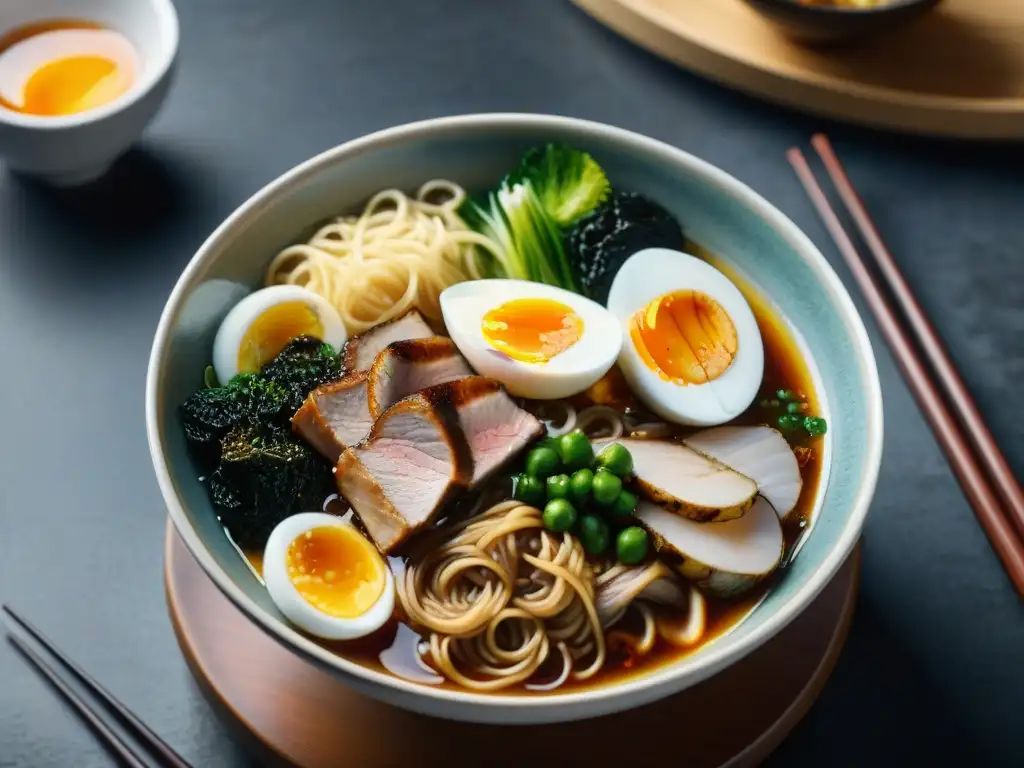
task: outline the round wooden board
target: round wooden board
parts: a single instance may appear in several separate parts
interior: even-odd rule
[[[751,94],[817,114],[862,124],[908,132],[980,139],[1024,139],[1024,3],[1020,0],[945,0],[933,11],[888,36],[870,39],[848,47],[813,49],[792,41],[740,0],[572,0],[595,18],[648,50],[707,77]]]
[[[754,766],[773,751],[809,709],[831,673],[846,636],[855,603],[859,556],[855,553],[817,599],[800,617],[762,648],[708,681],[674,696],[636,710],[580,722],[524,728],[467,724],[417,715],[364,697],[285,649],[244,617],[204,574],[169,523],[166,545],[165,575],[169,608],[180,646],[198,682],[219,713],[265,761],[305,767],[425,765],[465,766],[580,765],[684,765],[689,768]],[[671,733],[671,740],[644,741],[627,734]]]

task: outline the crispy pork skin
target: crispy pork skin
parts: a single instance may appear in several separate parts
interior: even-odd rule
[[[436,337],[409,339],[391,343],[380,352],[370,369],[367,388],[369,408],[371,416],[378,417],[389,407],[403,398],[429,387],[442,384],[472,375],[473,371],[450,338]]]
[[[391,343],[403,340],[430,337],[435,335],[417,310],[411,310],[405,314],[393,320],[376,326],[348,340],[344,347],[342,359],[344,369],[349,372],[368,370],[380,352]]]

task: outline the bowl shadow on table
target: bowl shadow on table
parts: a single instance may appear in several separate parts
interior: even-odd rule
[[[1019,44],[1009,36],[1004,40],[994,37],[991,29],[982,29],[944,12],[941,4],[937,9],[888,34],[851,41],[839,47],[816,47],[793,42],[796,62],[815,71],[860,84],[902,90],[914,94],[939,96],[1001,99],[1023,96],[1018,74],[1018,56],[1008,46]]]
[[[4,257],[16,273],[44,292],[61,295],[81,294],[84,288],[102,291],[126,288],[146,270],[163,268],[180,269],[180,265],[167,265],[152,257],[153,250],[166,240],[168,231],[183,221],[205,197],[202,193],[203,177],[186,157],[176,153],[139,148],[135,148],[119,159],[105,176],[90,184],[74,188],[55,188],[32,178],[10,173],[0,189],[0,216],[12,221],[14,247],[7,248]]]

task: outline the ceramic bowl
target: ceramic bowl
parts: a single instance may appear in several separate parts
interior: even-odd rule
[[[42,116],[19,113],[0,107],[0,157],[9,169],[60,186],[72,186],[85,183],[98,177],[137,140],[163,103],[172,81],[179,34],[177,15],[170,0],[4,0],[0,5],[0,33],[35,22],[51,20],[82,19],[122,32],[134,45],[142,62],[141,74],[134,86],[117,99],[92,110],[64,116]]]
[[[743,0],[780,28],[783,32],[799,41],[818,45],[851,42],[867,37],[895,32],[899,27],[936,6],[942,0],[892,0],[880,6],[865,8],[854,8],[827,6],[810,6],[802,4],[796,0]]]
[[[758,648],[803,611],[834,575],[858,540],[872,496],[882,452],[882,406],[875,362],[862,322],[837,276],[809,239],[786,217],[742,183],[709,164],[672,146],[606,125],[553,116],[499,114],[441,118],[385,130],[331,149],[286,173],[251,197],[208,238],[183,272],[162,314],[149,363],[146,400],[149,443],[159,484],[175,527],[208,576],[255,624],[297,654],[365,694],[422,713],[469,721],[508,723],[546,723],[584,718],[638,706],[698,683]],[[825,448],[827,491],[821,495],[813,530],[786,575],[746,620],[690,657],[631,679],[584,692],[540,695],[491,695],[421,686],[364,667],[333,654],[289,626],[224,535],[189,456],[177,409],[201,383],[218,323],[235,301],[259,284],[266,265],[279,249],[312,233],[318,222],[358,207],[385,186],[412,190],[430,178],[450,178],[473,190],[493,185],[529,146],[551,141],[569,143],[593,153],[616,185],[648,195],[676,213],[693,239],[729,259],[737,270],[773,300],[795,328],[810,360],[830,425]]]

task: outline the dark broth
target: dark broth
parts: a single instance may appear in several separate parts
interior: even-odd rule
[[[558,694],[613,684],[629,677],[650,672],[694,653],[733,628],[756,607],[777,580],[785,577],[785,565],[810,522],[822,474],[824,440],[790,437],[801,467],[803,486],[798,503],[783,525],[786,550],[782,566],[765,582],[736,600],[707,599],[707,628],[701,644],[683,650],[658,639],[650,653],[638,658],[609,648],[607,661],[601,673],[585,682],[567,681],[554,692]],[[757,318],[765,349],[765,366],[761,392],[768,398],[778,389],[788,389],[802,396],[811,414],[822,415],[809,368],[790,328],[776,308],[762,295],[754,290],[728,263],[692,242],[687,244],[687,251],[706,260],[728,276],[742,291]],[[325,647],[365,667],[387,674],[389,670],[381,661],[381,655],[386,652],[389,666],[411,672],[408,679],[454,690],[466,690],[459,685],[434,678],[415,662],[416,636],[392,619],[376,633],[354,641],[338,642],[319,641]],[[605,379],[610,384],[600,401],[621,407],[634,405],[631,394],[620,377],[613,375]],[[756,403],[731,424],[774,424],[774,413],[768,413]],[[499,691],[503,695],[544,695],[519,686]],[[258,573],[262,567],[262,553],[248,553],[248,558]],[[592,399],[580,395],[572,401],[578,407],[594,404]]]

